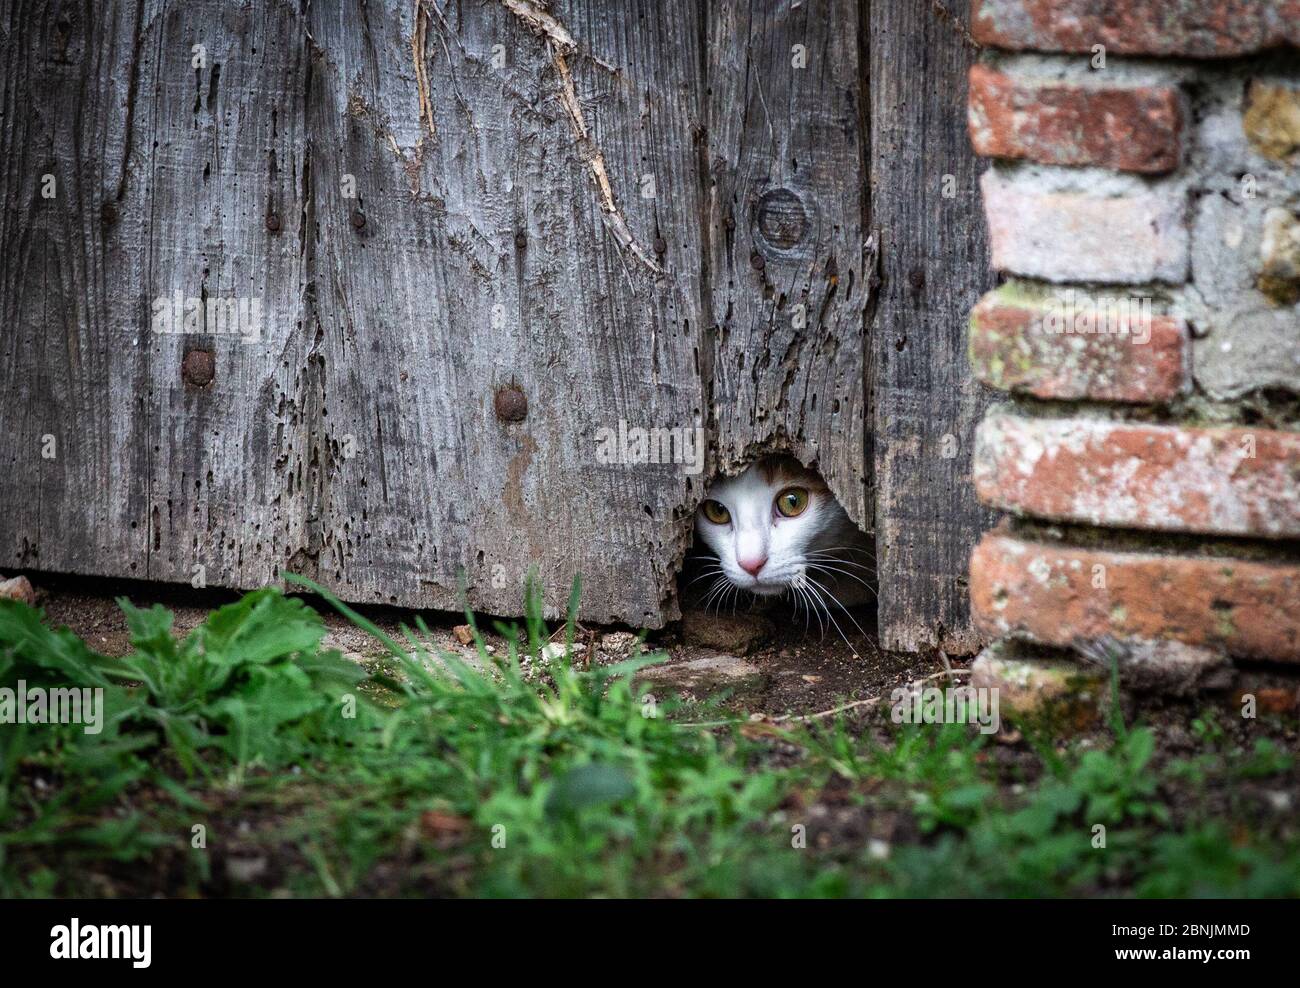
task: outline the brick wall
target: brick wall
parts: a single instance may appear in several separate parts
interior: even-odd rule
[[[979,629],[1002,643],[981,659],[985,673],[1013,641],[1091,654],[1098,639],[1115,638],[1123,656],[1161,655],[1190,665],[1243,660],[1300,664],[1300,51],[1300,0],[973,0],[973,36],[986,50],[969,77],[968,126],[975,149],[992,160],[981,186],[995,264],[1004,282],[977,304],[970,321],[970,360],[976,377],[1007,396],[983,421],[976,440],[974,479],[980,499],[1008,513],[1007,520],[979,544],[971,559],[971,604]]]

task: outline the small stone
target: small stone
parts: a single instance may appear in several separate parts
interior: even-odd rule
[[[1017,655],[1013,644],[1000,640],[987,648],[972,662],[970,685],[977,689],[996,689],[1000,711],[1023,717],[1050,715],[1067,726],[1081,729],[1093,724],[1099,712],[1104,682],[1090,670],[1064,661]]]
[[[0,599],[10,599],[20,601],[30,606],[35,606],[35,591],[26,576],[18,576],[0,582]]]
[[[619,657],[623,657],[633,654],[638,650],[639,639],[637,635],[627,631],[616,631],[604,634],[601,639],[601,648],[608,654]]]
[[[230,857],[226,859],[225,864],[226,877],[231,881],[238,883],[251,883],[267,871],[268,863],[266,857],[262,856],[254,857]]]
[[[763,675],[757,666],[745,659],[731,654],[718,653],[683,661],[671,662],[645,668],[639,674],[640,679],[688,690],[713,686],[733,686],[762,683]]]
[[[689,611],[683,615],[682,626],[683,638],[689,643],[739,655],[749,654],[769,639],[774,630],[770,621],[756,614],[740,615],[727,615],[711,614],[704,611]]]
[[[539,654],[540,661],[547,663],[564,657],[566,653],[566,646],[564,642],[551,642],[542,647]],[[586,647],[584,643],[576,642],[571,646],[572,653],[576,655],[585,651]]]
[[[1270,208],[1265,215],[1260,248],[1262,265],[1257,283],[1259,288],[1271,301],[1280,306],[1291,306],[1300,302],[1300,217],[1283,208]]]
[[[1263,156],[1278,161],[1286,161],[1300,157],[1300,89],[1270,84],[1257,80],[1251,83],[1247,96],[1247,107],[1242,119],[1243,128],[1252,147]]]
[[[470,821],[463,817],[448,812],[437,810],[427,810],[421,814],[420,823],[420,829],[425,836],[436,841],[441,841],[450,838],[455,838],[470,829]]]
[[[1094,666],[1100,675],[1108,677],[1113,659],[1122,685],[1129,689],[1183,696],[1202,690],[1222,689],[1229,685],[1232,669],[1226,654],[1220,650],[1191,645],[1175,640],[1116,639],[1106,638],[1097,641],[1076,644],[1075,650],[1084,661]]]
[[[458,625],[453,628],[453,634],[457,641],[462,645],[471,645],[474,640],[473,629],[468,625]]]

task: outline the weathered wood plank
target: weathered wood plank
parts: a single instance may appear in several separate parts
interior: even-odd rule
[[[518,613],[524,574],[535,565],[548,590],[548,610],[560,614],[574,573],[584,577],[583,617],[655,626],[674,615],[670,589],[697,480],[682,464],[600,463],[597,440],[601,428],[692,428],[702,417],[703,400],[695,354],[701,334],[700,182],[692,133],[701,66],[697,24],[650,0],[616,5],[580,0],[551,5],[554,21],[541,21],[532,5],[426,3],[316,5],[310,14],[315,49],[308,112],[312,137],[307,239],[313,270],[312,367],[319,410],[318,471],[312,478],[318,533],[297,565],[352,599],[441,607],[456,606],[458,572],[465,571],[470,604],[489,613]],[[496,392],[514,387],[527,398],[527,418],[504,422],[494,409]],[[357,181],[355,201],[343,191],[349,174]]]
[[[22,423],[0,430],[1,501],[15,508],[0,518],[5,564],[74,572],[250,586],[271,577],[290,512],[279,507],[274,387],[292,361],[301,283],[292,209],[279,239],[268,237],[263,211],[293,198],[293,176],[302,148],[298,38],[293,15],[277,7],[260,13],[211,1],[181,5],[24,2],[8,6],[4,91],[3,261],[4,354],[0,362],[7,411],[21,409]],[[259,342],[243,342],[198,322],[189,336],[156,331],[154,300],[180,298],[258,299],[267,320]],[[216,376],[204,389],[182,383],[181,363],[192,348],[212,353]],[[43,200],[37,187],[41,174],[54,175],[56,195]],[[53,436],[57,456],[42,460],[40,437]]]
[[[144,557],[147,529],[133,524],[143,517],[144,491],[129,483],[147,460],[144,420],[134,403],[111,416],[109,395],[97,382],[118,380],[134,395],[143,381],[133,349],[140,329],[113,321],[105,290],[132,261],[110,245],[102,208],[114,209],[128,161],[124,128],[116,121],[115,104],[124,102],[133,56],[133,11],[121,8],[70,12],[62,5],[43,3],[6,4],[0,64],[4,126],[0,129],[0,386],[3,390],[0,436],[0,529],[3,533],[3,565],[71,569],[92,568],[105,555],[107,572]]]
[[[302,198],[307,138],[301,93],[306,85],[307,59],[299,15],[286,5],[232,7],[217,0],[166,6],[145,28],[142,50],[159,52],[156,60],[144,58],[136,124],[154,145],[132,199],[143,213],[137,235],[147,258],[147,297],[197,297],[215,302],[198,336],[149,332],[150,529],[149,577],[162,580],[189,579],[198,565],[208,583],[245,588],[274,580],[284,560],[302,541],[301,475],[311,469],[304,384],[304,291],[308,274],[301,243]],[[229,304],[247,304],[247,324],[236,334],[219,322]],[[212,354],[212,381],[204,386],[204,367],[186,364],[204,351]]]
[[[978,297],[994,283],[978,188],[978,163],[969,146],[964,123],[966,74],[976,52],[965,30],[967,5],[876,0],[870,5],[871,213],[881,250],[881,286],[872,331],[879,626],[883,646],[911,651],[935,644],[962,652],[976,645],[968,614],[966,577],[969,554],[979,533],[991,525],[994,514],[976,503],[969,477],[974,430],[989,397],[971,378],[966,359],[966,316]]]
[[[865,445],[864,334],[874,256],[865,231],[866,152],[859,56],[859,5],[852,0],[797,4],[726,1],[708,4],[708,275],[715,335],[706,376],[720,468],[731,472],[761,449],[782,448],[817,466],[855,521],[869,525]]]

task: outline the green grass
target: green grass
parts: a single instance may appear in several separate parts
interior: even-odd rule
[[[536,592],[529,592],[523,629],[504,628],[509,652],[495,657],[478,640],[476,664],[426,652],[423,624],[397,641],[325,593],[332,604],[383,644],[392,658],[368,670],[321,646],[325,624],[303,600],[268,587],[220,609],[180,641],[165,608],[136,609],[123,599],[134,651],[123,659],[105,657],[24,605],[0,600],[0,686],[101,687],[107,712],[102,733],[88,736],[78,725],[0,725],[0,894],[20,895],[201,894],[587,896],[1300,895],[1300,840],[1293,829],[1258,826],[1252,806],[1202,806],[1187,794],[1295,777],[1294,756],[1269,740],[1239,752],[1224,733],[1198,721],[1199,754],[1156,765],[1156,733],[1116,722],[1106,744],[1078,751],[1026,730],[1036,751],[1000,768],[991,742],[968,725],[904,726],[846,720],[786,727],[648,700],[633,675],[658,655],[591,670],[553,662],[544,677],[526,676],[520,662],[549,638]],[[881,819],[894,823],[888,854],[867,836]],[[706,717],[722,727],[690,727]]]

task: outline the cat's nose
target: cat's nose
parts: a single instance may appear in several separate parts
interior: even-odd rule
[[[738,559],[738,565],[752,576],[757,577],[767,560],[766,556],[755,559]]]

